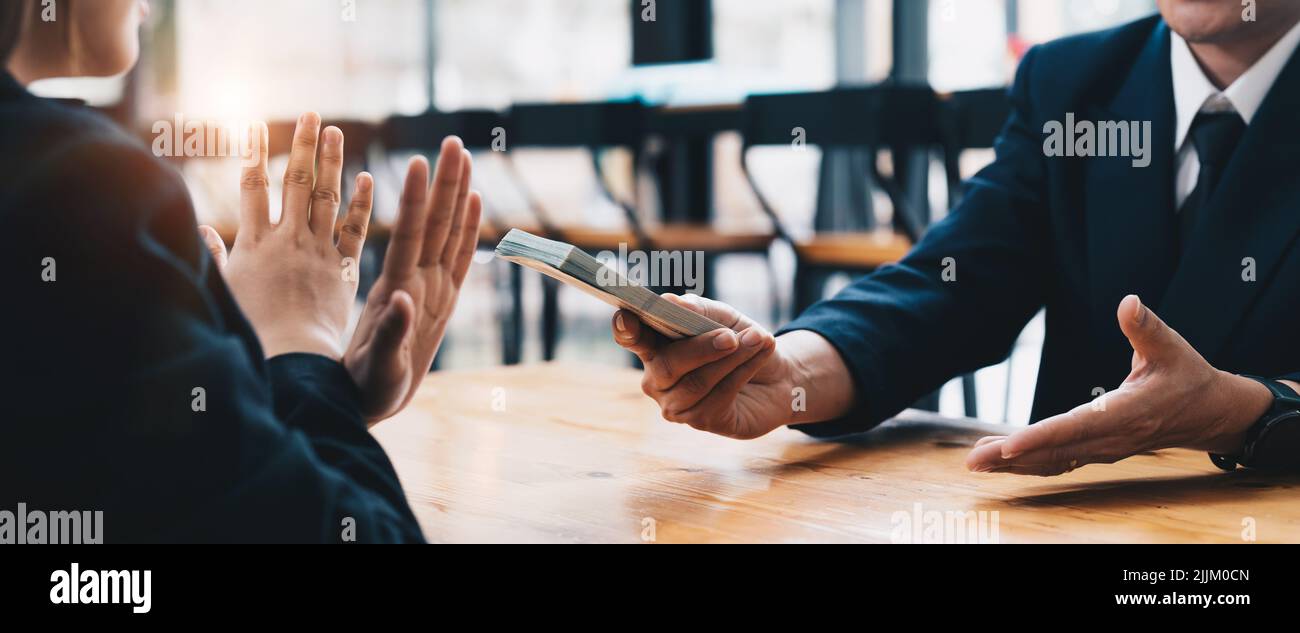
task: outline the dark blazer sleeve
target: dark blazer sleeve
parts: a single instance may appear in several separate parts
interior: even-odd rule
[[[852,412],[840,420],[794,427],[816,436],[834,436],[863,431],[892,416],[953,377],[1005,359],[1020,331],[1044,303],[1050,243],[1044,198],[1046,173],[1043,163],[1041,124],[1034,121],[1030,82],[1036,50],[1029,51],[1020,67],[1011,94],[1014,111],[996,143],[996,160],[968,182],[964,200],[943,220],[935,224],[900,264],[888,266],[850,285],[836,296],[813,306],[781,331],[808,330],[820,334],[836,348],[853,375],[856,405]]]
[[[340,363],[315,355],[285,355],[264,362],[260,346],[199,240],[188,194],[179,177],[137,146],[101,139],[77,142],[33,156],[18,191],[6,195],[4,247],[23,278],[15,297],[28,308],[18,317],[15,361],[27,371],[13,398],[21,424],[5,424],[2,453],[10,471],[5,493],[34,507],[103,510],[105,541],[338,542],[422,541],[422,535],[391,464],[359,414],[357,388]]]

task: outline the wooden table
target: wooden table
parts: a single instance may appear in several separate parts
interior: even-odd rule
[[[976,525],[985,527],[984,540],[1003,542],[1243,542],[1243,532],[1252,526],[1258,542],[1300,542],[1300,478],[1218,472],[1203,454],[1176,450],[1135,457],[1112,466],[1095,465],[1052,479],[969,473],[961,464],[972,443],[985,433],[1005,428],[911,412],[869,433],[841,442],[816,441],[787,428],[750,443],[725,439],[661,420],[656,405],[639,392],[639,372],[621,368],[554,364],[433,374],[406,412],[374,429],[394,462],[427,538],[433,542],[893,542],[977,539]],[[927,532],[925,527],[956,520],[945,531]]]

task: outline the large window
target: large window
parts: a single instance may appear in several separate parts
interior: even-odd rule
[[[835,44],[834,35],[835,3],[831,0],[805,0],[790,2],[753,2],[749,0],[714,0],[715,63],[730,84],[745,84],[745,93],[767,90],[815,90],[829,88],[835,81]]]
[[[1037,43],[1076,33],[1107,28],[1149,15],[1156,11],[1155,0],[1018,0],[1018,29],[1020,37],[1031,43]]]
[[[180,109],[198,116],[292,119],[305,109],[314,108],[326,116],[378,119],[396,112],[421,112],[427,105],[423,0],[359,1],[352,5],[314,0],[223,0],[219,2],[183,0],[176,3],[177,49]]]
[[[514,102],[577,101],[603,99],[631,61],[629,3],[619,0],[437,0],[437,33],[436,102],[441,109],[476,107],[503,108]]]
[[[359,1],[351,3],[310,0],[221,0],[174,0],[161,9],[171,12],[171,37],[161,38],[172,50],[153,50],[148,64],[171,63],[174,76],[157,78],[146,72],[143,79],[160,81],[162,85],[146,85],[140,111],[145,129],[152,120],[169,120],[178,115],[187,120],[206,120],[233,126],[254,120],[291,121],[304,111],[315,110],[327,118],[378,121],[391,114],[422,112],[428,105],[424,0]],[[207,159],[187,162],[184,168],[200,221],[228,225],[237,219],[239,161]],[[377,164],[380,198],[385,204],[375,212],[381,220],[392,216],[391,201],[398,184]],[[282,173],[285,158],[272,159],[272,174]],[[278,215],[279,195],[272,193],[272,214]]]
[[[755,3],[744,0],[714,0],[715,49],[718,77],[725,78],[726,88],[718,91],[719,100],[738,102],[750,93],[829,89],[836,83],[836,2],[832,0],[806,0],[798,2]],[[788,222],[796,226],[810,225],[815,198],[820,151],[814,147],[798,153],[787,148],[754,148],[752,158],[758,180],[769,185],[765,190]],[[754,229],[768,225],[739,168],[741,139],[736,133],[720,136],[715,145],[715,207],[721,224],[739,229]]]
[[[1005,0],[931,0],[929,15],[929,82],[938,90],[957,90],[995,86],[1006,83],[1009,73]]]
[[[1154,0],[929,0],[929,33],[930,81],[939,90],[954,90],[1001,85],[1009,82],[1019,58],[1028,46],[1075,33],[1106,28],[1150,14],[1156,10]]]

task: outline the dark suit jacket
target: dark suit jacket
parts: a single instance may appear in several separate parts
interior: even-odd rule
[[[1291,58],[1249,126],[1206,209],[1201,230],[1179,251],[1174,192],[1175,124],[1169,28],[1156,16],[1107,31],[1067,38],[1031,49],[1021,63],[1011,93],[1013,112],[996,144],[996,160],[969,181],[963,202],[929,231],[902,263],[879,270],[805,313],[786,328],[817,331],[837,347],[854,375],[859,408],[843,420],[801,427],[814,435],[835,435],[863,430],[891,416],[951,378],[1003,360],[1027,321],[1042,308],[1046,308],[1046,334],[1031,419],[1059,414],[1091,399],[1095,388],[1114,389],[1128,374],[1133,351],[1117,325],[1116,308],[1125,294],[1137,294],[1217,368],[1232,372],[1294,379],[1300,376],[1300,295],[1300,248],[1293,248],[1300,226],[1300,59]],[[1135,169],[1130,158],[1047,158],[1043,152],[1045,121],[1064,121],[1068,112],[1083,121],[1152,121],[1152,164]],[[955,259],[956,281],[942,281],[943,260]],[[1255,281],[1243,281],[1243,258],[1255,259]]]
[[[34,97],[0,72],[0,261],[4,262],[5,379],[0,382],[0,509],[16,513],[19,502],[39,511],[102,511],[105,541],[340,541],[351,524],[357,541],[419,541],[423,539],[391,464],[359,415],[357,388],[340,363],[313,355],[288,355],[265,361],[260,345],[200,242],[188,194],[178,175],[99,115]]]

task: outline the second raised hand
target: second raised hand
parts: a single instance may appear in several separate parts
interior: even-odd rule
[[[340,204],[344,148],[343,133],[336,127],[321,128],[320,116],[309,112],[299,118],[284,178],[283,208],[280,221],[273,225],[269,214],[268,135],[265,124],[255,126],[254,156],[241,175],[241,222],[234,248],[222,268],[227,284],[255,330],[267,357],[290,353],[314,353],[337,359],[341,356],[342,338],[357,291],[357,277],[350,268],[360,255],[371,212],[373,181],[368,173],[358,175],[353,200],[337,227],[340,238],[335,242],[336,220]],[[201,234],[219,266],[225,260],[223,247],[214,230],[206,229]]]
[[[449,137],[443,143],[431,186],[429,182],[430,167],[426,159],[417,156],[410,163],[382,273],[370,293],[352,341],[344,355],[344,363],[363,393],[363,412],[372,423],[388,418],[407,406],[431,365],[441,342],[477,245],[482,202],[479,193],[471,190],[472,160],[459,138]]]

